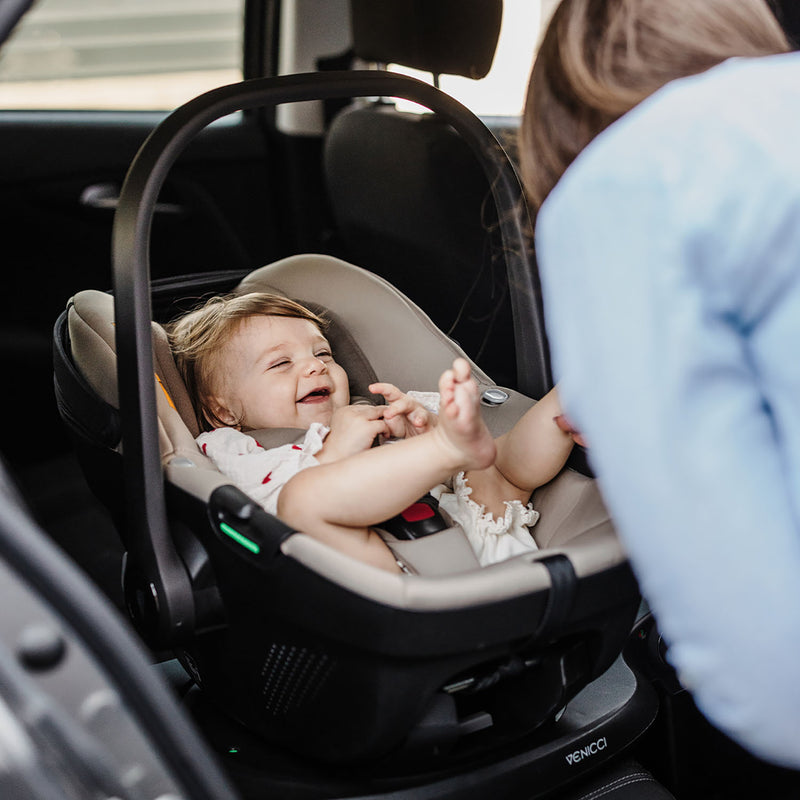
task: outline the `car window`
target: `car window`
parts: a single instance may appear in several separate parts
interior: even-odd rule
[[[543,29],[559,0],[504,0],[502,24],[497,47],[491,70],[485,78],[478,81],[457,76],[441,75],[440,88],[461,102],[478,115],[484,117],[521,117],[527,83],[535,54]],[[390,69],[428,81],[432,80],[430,74],[390,64]],[[415,110],[414,104],[402,103],[398,105],[405,110]]]
[[[242,79],[242,26],[244,0],[40,0],[23,19],[0,53],[0,109],[172,109],[207,89]]]

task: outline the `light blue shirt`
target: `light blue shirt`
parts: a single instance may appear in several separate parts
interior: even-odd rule
[[[539,213],[536,239],[554,367],[566,413],[589,440],[591,461],[643,590],[670,645],[669,657],[702,711],[717,726],[763,758],[800,768],[800,53],[759,59],[734,59],[702,75],[672,83],[641,104],[592,142],[565,174]]]

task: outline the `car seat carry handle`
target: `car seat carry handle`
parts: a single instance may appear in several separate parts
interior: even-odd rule
[[[519,389],[532,397],[541,397],[551,386],[543,321],[540,289],[528,242],[530,225],[518,176],[495,137],[473,113],[449,96],[420,80],[371,70],[305,74],[250,80],[208,91],[178,108],[156,127],[139,150],[127,174],[114,217],[112,249],[118,381],[122,430],[127,510],[132,533],[129,554],[137,579],[136,595],[156,617],[153,632],[162,644],[189,636],[194,626],[194,609],[190,580],[169,535],[160,458],[152,349],[149,251],[151,227],[157,199],[171,166],[193,137],[210,123],[233,112],[291,102],[340,98],[388,96],[405,98],[427,107],[449,123],[465,140],[484,169],[495,200],[506,263],[514,323]]]

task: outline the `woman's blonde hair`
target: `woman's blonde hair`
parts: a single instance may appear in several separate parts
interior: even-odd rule
[[[212,399],[220,388],[217,384],[220,374],[218,356],[223,347],[230,341],[245,320],[259,316],[272,316],[297,318],[313,322],[324,335],[327,325],[322,318],[300,304],[283,296],[269,293],[254,292],[249,294],[216,296],[166,326],[167,333],[176,364],[185,384],[201,430],[209,430],[226,425],[212,410]]]
[[[669,81],[702,72],[733,56],[752,57],[789,51],[787,38],[764,0],[562,0],[554,13],[543,38],[529,81],[521,131],[520,156],[523,181],[533,209],[537,210],[572,161],[596,135]]]

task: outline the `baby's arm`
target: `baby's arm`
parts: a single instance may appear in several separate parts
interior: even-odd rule
[[[330,431],[321,450],[317,455],[317,460],[321,463],[331,463],[370,448],[377,436],[388,434],[388,428],[384,420],[382,407],[365,404],[356,404],[334,410],[330,425]]]

